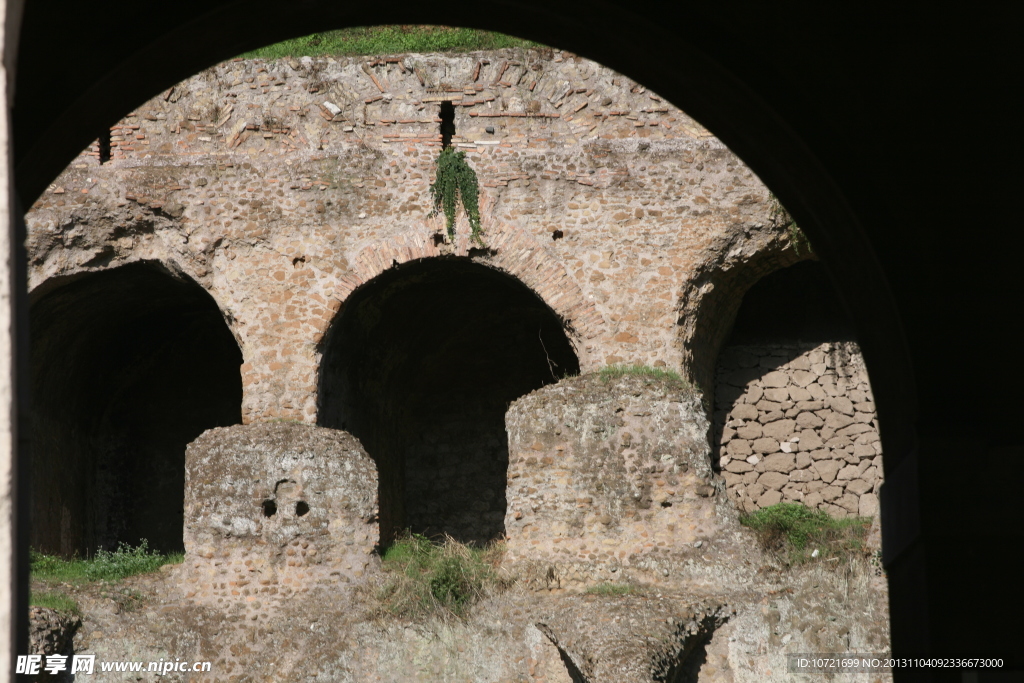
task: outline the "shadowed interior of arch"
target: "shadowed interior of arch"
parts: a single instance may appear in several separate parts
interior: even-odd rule
[[[580,370],[577,358],[559,318],[538,296],[515,278],[463,258],[432,258],[399,265],[374,278],[349,297],[325,340],[320,382],[320,421],[324,426],[345,429],[360,439],[377,464],[380,478],[380,518],[382,543],[386,545],[396,532],[406,528],[431,536],[446,533],[460,541],[482,543],[503,536],[508,452],[504,415],[511,400]]]
[[[150,547],[166,552],[183,550],[184,446],[207,429],[241,422],[240,351],[214,300],[196,284],[181,280],[150,264],[133,264],[75,279],[37,297],[30,308],[31,349],[33,503],[30,536],[32,546],[44,552],[90,554],[98,547],[112,548],[122,541],[134,545],[147,538]]]

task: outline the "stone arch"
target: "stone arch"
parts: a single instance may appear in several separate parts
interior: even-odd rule
[[[33,546],[47,552],[89,554],[99,547],[111,548],[122,542],[137,544],[144,538],[161,551],[182,550],[182,534],[185,445],[208,428],[240,423],[241,388],[239,348],[216,303],[201,286],[155,262],[138,262],[103,271],[76,275],[36,288],[30,310],[32,341],[31,371],[34,490],[30,537]]]
[[[680,300],[678,325],[683,353],[683,369],[690,380],[704,392],[709,405],[713,405],[714,378],[715,366],[721,347],[731,330],[745,293],[762,277],[803,260],[815,258],[808,248],[799,249],[787,232],[778,225],[768,225],[748,232],[737,231],[719,241],[706,251],[685,287]]]
[[[567,270],[561,260],[526,232],[488,215],[489,201],[485,193],[480,202],[486,249],[469,242],[465,226],[457,233],[455,243],[451,245],[440,239],[444,231],[442,219],[424,221],[422,225],[364,247],[351,261],[353,269],[343,276],[335,298],[343,302],[355,289],[394,266],[418,259],[448,255],[468,257],[511,276],[526,285],[562,319],[579,353],[584,343],[594,338],[603,324],[602,317]],[[581,357],[581,363],[586,364],[586,359]]]
[[[503,418],[511,400],[579,371],[579,363],[561,319],[533,290],[508,274],[463,256],[448,255],[410,260],[386,269],[351,293],[323,341],[318,394],[318,424],[348,431],[360,439],[379,470],[381,539],[386,545],[402,528],[429,535],[449,534],[462,541],[484,542],[504,536],[505,498],[508,446]]]
[[[820,261],[803,261],[764,276],[746,292],[729,338],[724,341],[716,367],[713,461],[725,478],[729,498],[747,512],[782,502],[799,502],[838,517],[857,515],[869,517],[878,515],[878,494],[882,479],[882,452],[870,382],[852,326]]]

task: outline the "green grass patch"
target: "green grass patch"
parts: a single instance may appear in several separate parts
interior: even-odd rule
[[[78,603],[72,598],[64,593],[57,591],[51,591],[47,592],[31,592],[29,602],[30,606],[48,608],[63,612],[79,615],[80,611]]]
[[[494,32],[465,28],[423,25],[396,25],[387,26],[355,27],[313,34],[271,45],[239,55],[244,58],[278,59],[287,57],[318,56],[348,56],[435,52],[465,52],[516,47],[529,48],[544,47],[537,43]]]
[[[148,542],[144,539],[137,548],[123,543],[114,551],[99,549],[93,557],[88,559],[74,558],[70,560],[31,551],[30,568],[32,578],[53,581],[116,581],[133,575],[155,571],[164,564],[177,564],[184,561],[184,553],[174,553],[167,555],[148,549]]]
[[[603,583],[594,586],[588,587],[586,593],[594,595],[610,596],[633,595],[642,593],[643,591],[640,587],[631,584],[619,583]]]
[[[800,503],[780,503],[741,517],[740,522],[756,532],[762,548],[789,566],[800,564],[812,560],[847,560],[855,556],[868,554],[865,541],[871,522],[870,518],[856,517],[836,520],[824,511],[810,509]]]
[[[644,365],[615,365],[602,368],[599,372],[599,377],[606,382],[620,377],[633,376],[665,380],[670,380],[680,382],[684,382],[681,376],[675,371],[652,367]]]
[[[501,545],[493,544],[485,548],[472,547],[449,538],[438,544],[419,534],[410,534],[396,540],[381,557],[386,579],[376,591],[379,615],[413,619],[429,616],[464,617],[472,605],[490,591],[503,589],[510,583],[501,578],[497,570],[501,554]]]

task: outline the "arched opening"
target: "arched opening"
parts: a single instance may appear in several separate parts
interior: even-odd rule
[[[484,542],[503,536],[508,449],[503,415],[513,399],[579,370],[578,360],[558,316],[535,294],[515,278],[465,259],[437,258],[414,261],[391,268],[350,295],[325,340],[320,379],[320,423],[326,426],[347,430],[360,439],[378,467],[380,480],[380,523],[383,543],[387,543],[395,532],[405,528],[430,536],[446,533],[463,542]]]
[[[135,545],[145,538],[151,547],[166,552],[183,550],[184,447],[206,429],[240,423],[241,398],[240,351],[215,302],[202,288],[149,264],[134,264],[99,273],[88,274],[42,293],[31,305],[32,453],[33,486],[31,545],[44,552],[89,554],[98,547],[111,548],[122,542]]]
[[[878,490],[882,480],[881,449],[871,388],[852,327],[820,262],[806,260],[763,277],[745,293],[729,337],[722,349],[716,366],[715,456],[726,480],[729,496],[744,510],[751,511],[781,502],[800,502],[839,517],[854,515],[875,516],[878,512]]]

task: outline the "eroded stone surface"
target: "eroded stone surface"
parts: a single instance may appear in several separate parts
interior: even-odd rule
[[[320,582],[338,583],[362,576],[379,541],[377,498],[378,483],[375,466],[356,439],[343,431],[279,422],[213,429],[200,436],[186,450],[185,546],[187,555],[188,596],[202,603],[226,597],[231,601],[273,603]]]

